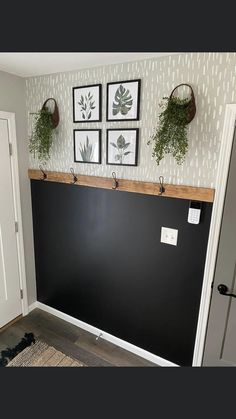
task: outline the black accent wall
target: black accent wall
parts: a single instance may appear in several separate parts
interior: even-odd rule
[[[201,223],[193,226],[187,222],[189,200],[185,200],[151,196],[147,195],[41,181],[31,180],[38,301],[55,308],[175,363],[185,366],[191,365],[196,331],[209,229],[212,209],[212,203],[203,203]],[[173,246],[160,243],[161,226],[178,229],[178,246]]]

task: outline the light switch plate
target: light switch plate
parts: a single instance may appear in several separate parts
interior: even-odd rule
[[[161,242],[163,243],[172,245],[177,246],[178,232],[178,230],[165,227],[162,227],[161,230]]]

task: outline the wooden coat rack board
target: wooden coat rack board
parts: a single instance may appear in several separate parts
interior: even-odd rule
[[[158,196],[182,199],[202,201],[205,202],[213,202],[215,190],[210,188],[195,187],[189,186],[166,184],[164,184],[165,191],[160,195],[160,183],[138,181],[122,179],[116,179],[117,183],[116,191],[124,191]],[[75,174],[62,172],[46,171],[44,177],[41,170],[28,169],[28,177],[33,180],[42,180],[48,182],[55,182],[79,185],[84,186],[110,189],[114,189],[114,178],[99,177]],[[76,183],[74,177],[74,176],[76,176]]]

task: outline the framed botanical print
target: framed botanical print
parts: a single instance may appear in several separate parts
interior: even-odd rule
[[[90,122],[96,122],[101,121],[102,94],[101,89],[102,91],[102,87],[101,83],[96,85],[92,85],[75,87],[71,90],[73,90],[73,123]]]
[[[107,147],[106,160],[107,164],[112,165],[133,166],[137,166],[138,156],[138,139],[139,129],[137,128],[131,129],[107,129]]]
[[[107,86],[107,121],[118,121],[139,120],[140,106],[140,93],[141,79],[133,80],[108,83]]]
[[[74,139],[74,162],[86,163],[101,164],[101,129],[73,129]]]

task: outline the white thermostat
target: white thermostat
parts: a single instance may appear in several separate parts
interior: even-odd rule
[[[199,224],[200,222],[201,211],[202,207],[202,203],[198,201],[190,201],[188,215],[188,223],[195,224]]]

